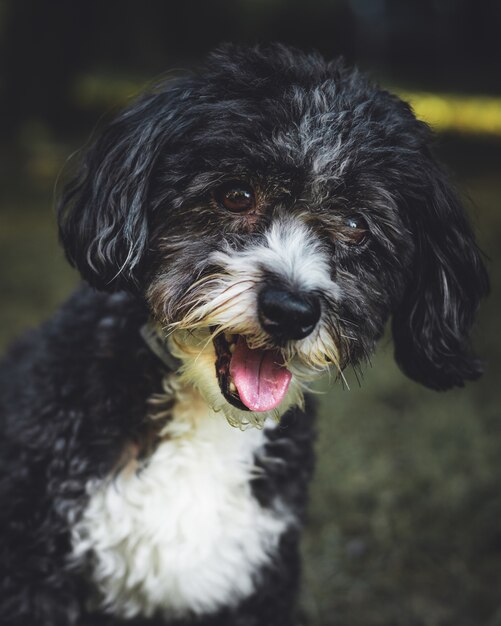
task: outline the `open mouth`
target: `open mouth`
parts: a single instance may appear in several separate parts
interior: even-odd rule
[[[228,402],[239,409],[260,412],[272,410],[280,404],[286,395],[292,375],[285,366],[282,354],[279,350],[250,349],[244,335],[220,333],[213,340],[216,353],[216,372],[222,394]]]

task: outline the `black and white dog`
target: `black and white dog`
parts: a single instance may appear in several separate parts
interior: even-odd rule
[[[312,468],[312,409],[303,393],[311,381],[330,368],[339,375],[368,358],[391,316],[397,362],[407,375],[433,389],[445,389],[478,377],[481,368],[469,350],[468,336],[479,301],[489,288],[485,271],[463,208],[430,151],[430,128],[416,120],[408,105],[343,65],[277,45],[257,48],[225,47],[211,55],[202,72],[168,81],[136,101],[103,131],[64,194],[59,209],[60,236],[69,259],[87,281],[50,321],[14,345],[3,363],[0,376],[1,454],[0,556],[1,578],[0,619],[1,625],[60,626],[115,623],[284,626],[294,623],[294,602],[298,581],[298,541]]]

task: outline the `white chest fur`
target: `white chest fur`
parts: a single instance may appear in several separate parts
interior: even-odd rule
[[[181,401],[173,411],[173,418],[162,432],[162,442],[141,471],[128,467],[114,478],[89,485],[90,500],[82,516],[73,529],[73,563],[91,563],[91,577],[98,590],[100,607],[119,616],[151,615],[157,611],[170,615],[181,616],[191,612],[201,614],[213,612],[222,607],[233,605],[253,592],[253,575],[272,555],[288,522],[284,514],[261,508],[251,493],[250,481],[256,470],[253,463],[254,454],[264,443],[264,432],[256,429],[241,431],[230,426],[222,415],[211,411],[200,397],[191,395]]]

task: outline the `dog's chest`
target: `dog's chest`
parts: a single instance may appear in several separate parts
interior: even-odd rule
[[[241,431],[229,426],[222,415],[214,413],[198,398],[191,402],[182,402],[163,432],[163,440],[144,467],[139,470],[127,467],[113,479],[89,485],[90,500],[81,518],[72,530],[74,562],[87,568],[96,591],[95,601],[102,609],[120,616],[151,615],[158,611],[168,615],[182,616],[187,613],[211,613],[222,607],[232,605],[253,592],[253,576],[275,551],[280,537],[287,525],[287,520],[275,511],[262,508],[253,496],[250,482],[255,474],[254,456],[264,444],[266,435],[257,429]]]

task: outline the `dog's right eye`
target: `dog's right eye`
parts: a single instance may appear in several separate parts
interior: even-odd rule
[[[253,189],[245,183],[234,182],[232,183],[227,183],[219,188],[214,194],[215,198],[219,205],[225,209],[234,213],[242,213],[251,211],[255,206],[255,198]]]

